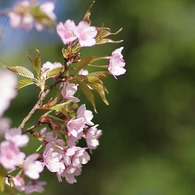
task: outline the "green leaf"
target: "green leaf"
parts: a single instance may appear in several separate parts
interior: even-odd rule
[[[85,79],[86,84],[90,86],[92,88],[99,94],[103,101],[106,105],[110,105],[109,104],[106,98],[105,93],[106,92],[107,92],[106,88],[104,87],[103,82],[99,77],[98,73],[91,73],[87,75]],[[104,74],[100,75],[103,76],[103,75]]]
[[[18,90],[32,84],[34,84],[33,80],[28,78],[23,78],[25,79],[21,79],[18,83],[16,87]]]
[[[1,165],[0,168],[0,192],[4,192],[5,190],[5,171],[3,167]]]
[[[105,27],[99,27],[97,28],[98,32],[98,33],[96,37],[96,44],[100,44],[111,43],[120,43],[124,40],[115,41],[109,38],[104,38],[111,35],[115,35],[119,33],[122,29],[122,28],[117,31],[118,32],[112,33],[110,29]]]
[[[103,85],[102,83],[94,82],[92,83],[88,83],[88,85],[94,89],[100,96],[105,104],[108,105],[109,105],[109,104],[106,98],[105,93],[107,91]]]
[[[64,114],[65,116],[67,113],[67,111],[66,106],[72,101],[68,101],[60,104],[57,104],[51,107],[50,109],[53,110],[58,111]]]
[[[23,77],[34,79],[34,75],[31,71],[26,68],[22,66],[14,66],[12,67],[6,67],[7,69],[11,71],[20,75],[21,76],[25,76]]]
[[[82,59],[77,63],[76,67],[76,71],[78,72],[85,67],[91,63],[95,61],[101,60],[106,58],[104,57],[97,57],[93,56],[89,56],[87,57],[86,57]]]
[[[79,85],[83,91],[85,96],[89,102],[90,102],[93,107],[95,111],[96,112],[97,112],[95,103],[95,99],[93,94],[87,85],[84,81],[77,81]]]
[[[104,79],[102,78],[108,77],[106,76],[110,74],[110,72],[108,71],[96,71],[98,72],[93,72],[88,74],[87,76],[89,77],[87,78],[91,77],[95,77],[99,79]]]
[[[47,78],[50,78],[54,76],[58,75],[62,72],[63,68],[64,67],[57,67],[50,70],[47,70]]]
[[[38,78],[40,78],[41,70],[41,58],[40,53],[38,49],[35,49],[36,53],[35,57],[33,58],[27,54],[28,59],[29,59],[32,64],[34,69],[37,74]]]

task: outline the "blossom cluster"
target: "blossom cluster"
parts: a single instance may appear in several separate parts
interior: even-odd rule
[[[14,28],[19,28],[29,31],[27,30],[31,30],[35,25],[35,28],[39,31],[43,30],[46,27],[55,22],[56,18],[54,11],[55,6],[53,2],[46,2],[39,5],[37,1],[31,1],[23,0],[25,1],[17,2],[15,5],[10,11],[8,11],[6,15],[9,17],[11,26]]]
[[[43,192],[46,182],[37,180],[41,177],[41,173],[46,169],[55,174],[60,183],[64,178],[70,184],[77,182],[76,177],[80,175],[82,171],[82,167],[90,161],[90,155],[99,145],[99,139],[103,132],[99,128],[99,124],[94,124],[93,119],[94,115],[92,111],[87,109],[87,104],[82,102],[79,95],[79,88],[83,93],[96,112],[96,108],[94,96],[94,91],[98,94],[104,103],[108,104],[106,97],[106,89],[102,80],[110,74],[116,78],[126,72],[124,59],[122,53],[123,47],[114,50],[110,56],[101,57],[95,56],[82,57],[80,51],[84,47],[91,47],[99,44],[114,43],[121,42],[112,40],[107,36],[119,33],[112,33],[109,28],[92,26],[89,15],[91,7],[87,10],[83,20],[77,26],[73,20],[68,19],[64,23],[60,22],[56,25],[56,32],[63,44],[62,53],[64,63],[62,63],[58,60],[53,63],[49,61],[41,64],[41,58],[39,50],[34,58],[27,55],[34,69],[35,73],[22,66],[14,66],[4,67],[10,71],[0,71],[0,130],[5,139],[0,144],[0,168],[5,174],[0,177],[0,186],[6,185],[11,188],[14,188],[26,194],[30,194],[34,192]],[[34,24],[37,30],[42,30],[48,25],[48,21],[53,21],[57,18],[53,12],[55,5],[51,2],[46,2],[40,5],[35,1],[28,1],[24,0],[17,3],[7,14],[10,19],[11,26],[14,28],[21,28],[27,30],[31,30]],[[9,119],[4,119],[3,114],[10,104],[10,102],[17,94],[15,88],[20,89],[30,85],[34,85],[39,88],[40,92],[38,96],[38,101],[22,122],[17,128],[10,128]],[[23,151],[23,147],[31,144],[29,140],[30,135],[39,142],[40,146],[34,153],[26,155]],[[28,121],[32,118],[34,113],[43,110],[43,113],[32,127],[27,127]],[[106,61],[106,65],[95,65],[92,63],[100,60]],[[57,93],[48,99],[48,94],[55,88]],[[25,77],[18,81],[12,71],[20,76]],[[91,71],[87,70],[88,66],[93,67],[98,71]],[[5,191],[4,187],[0,187],[0,193]],[[2,178],[6,181],[1,184]],[[37,17],[40,13],[42,17]],[[12,18],[16,18],[15,22]]]

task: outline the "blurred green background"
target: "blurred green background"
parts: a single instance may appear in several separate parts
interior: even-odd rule
[[[46,178],[48,183],[46,190],[43,194],[48,195],[58,194],[77,195],[195,195],[195,189],[195,60],[195,0],[122,0],[118,1],[108,0],[97,0],[92,10],[92,25],[100,26],[103,24],[115,31],[122,27],[123,31],[114,38],[123,39],[123,43],[116,45],[109,44],[85,49],[83,55],[95,54],[100,56],[109,55],[116,48],[124,46],[123,52],[126,63],[127,73],[116,80],[111,76],[105,80],[105,85],[109,91],[108,99],[110,103],[108,107],[101,102],[99,97],[96,97],[98,114],[95,114],[94,122],[99,124],[103,132],[98,149],[94,151],[90,162],[83,167],[83,171],[76,184],[58,183],[56,175],[46,172],[42,178]],[[25,55],[26,50],[32,46],[40,49],[42,56],[42,61],[60,61],[62,45],[54,30],[53,32],[45,33],[30,32],[16,44],[20,49],[15,50],[10,54],[8,48],[6,53],[2,48],[0,61],[8,66],[15,65],[31,65]],[[32,87],[28,89],[21,89],[6,115],[13,118],[13,126],[17,126],[28,112],[36,100],[37,90]],[[69,18],[79,22],[92,1],[84,0],[71,0],[61,1],[56,1],[58,20],[64,21]],[[13,39],[18,39],[7,23],[5,30]],[[6,36],[1,42],[6,47]]]

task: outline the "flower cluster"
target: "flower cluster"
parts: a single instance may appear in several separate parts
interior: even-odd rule
[[[44,191],[45,181],[38,181],[42,172],[46,169],[55,174],[60,183],[64,178],[70,184],[77,182],[76,177],[81,174],[83,166],[89,162],[92,151],[96,149],[99,145],[99,139],[102,134],[98,124],[94,124],[93,119],[94,115],[92,111],[86,108],[87,104],[82,102],[79,95],[79,88],[96,112],[96,108],[94,92],[98,94],[105,104],[109,105],[106,96],[107,90],[102,80],[111,74],[116,78],[126,72],[124,59],[122,53],[123,47],[114,50],[110,56],[98,57],[100,56],[81,56],[81,49],[84,47],[91,47],[99,44],[114,43],[122,42],[109,39],[109,35],[117,34],[120,30],[116,33],[112,33],[109,28],[91,26],[90,15],[91,6],[87,11],[82,21],[77,26],[73,21],[69,19],[56,25],[56,30],[63,45],[62,51],[63,63],[58,60],[53,63],[49,61],[41,64],[41,56],[39,50],[36,50],[36,55],[32,57],[28,55],[27,56],[33,66],[34,72],[22,66],[10,66],[5,68],[17,74],[22,77],[16,85],[16,78],[10,72],[4,71],[0,71],[0,117],[9,106],[10,102],[16,95],[15,87],[19,89],[32,85],[38,87],[39,91],[37,102],[29,113],[17,128],[9,128],[9,124],[4,120],[4,127],[1,117],[0,120],[0,125],[3,129],[5,140],[0,143],[0,168],[4,174],[0,175],[0,193],[5,191],[4,185],[27,194]],[[55,21],[54,7],[54,3],[48,2],[38,5],[36,1],[20,1],[15,6],[8,14],[11,24],[15,28],[22,28],[26,30],[32,29],[33,24],[38,31],[48,26],[48,21]],[[40,146],[34,153],[26,155],[22,150],[28,143],[30,146],[29,135],[36,139]],[[36,121],[34,125],[27,127],[27,123],[38,110],[42,110],[42,114]],[[100,60],[105,61],[106,65],[96,65]],[[95,71],[87,70],[88,67],[93,67]],[[49,93],[55,89],[56,93]],[[41,15],[39,18],[36,13]]]
[[[9,16],[11,26],[14,28],[19,28],[29,31],[27,30],[31,30],[35,25],[35,28],[39,31],[40,31],[52,24],[55,23],[56,17],[56,15],[54,13],[54,9],[55,7],[53,2],[46,2],[40,5],[36,2],[38,1],[30,1],[24,0],[20,2],[17,2],[13,8],[7,14],[8,18]]]

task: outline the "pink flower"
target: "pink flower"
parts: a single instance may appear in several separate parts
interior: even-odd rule
[[[85,124],[89,125],[93,125],[94,124],[91,120],[93,119],[93,115],[91,111],[90,110],[86,110],[86,108],[85,104],[83,104],[78,108],[77,113],[77,118],[79,118],[83,117],[85,121]]]
[[[10,23],[13,28],[21,28],[25,30],[31,30],[35,25],[35,28],[39,31],[43,30],[46,27],[51,23],[51,24],[55,21],[56,17],[54,13],[54,3],[52,2],[46,2],[40,5],[35,1],[30,1],[24,0],[20,2],[17,2],[13,8],[9,13],[8,11],[8,16],[10,20]]]
[[[15,128],[8,130],[5,132],[5,139],[9,141],[13,141],[11,142],[15,143],[16,146],[21,147],[26,146],[29,140],[29,137],[26,135],[22,135],[22,133],[21,129]]]
[[[57,26],[57,32],[60,37],[62,41],[65,45],[77,39],[76,34],[75,36],[75,31],[76,27],[74,21],[70,20],[67,20],[64,24],[60,22]]]
[[[81,133],[83,133],[85,121],[84,122],[84,118],[79,118],[75,119],[73,118],[69,120],[67,124],[67,129],[70,134],[74,137],[79,139],[81,136],[80,137]]]
[[[0,118],[0,136],[3,136],[6,131],[10,128],[11,120],[9,118],[3,117],[4,118]]]
[[[43,73],[44,72],[45,72],[49,70],[51,71],[52,70],[59,67],[62,67],[62,64],[58,62],[52,63],[48,61],[49,62],[47,62],[43,64],[41,69]]]
[[[64,24],[60,22],[57,26],[57,32],[61,39],[64,44],[67,44],[72,42],[76,40],[77,38],[81,47],[86,46],[92,46],[96,44],[96,42],[95,38],[97,34],[97,31],[95,27],[91,26],[86,22],[82,21],[78,24],[78,26],[75,25],[74,21],[70,20],[67,20]]]
[[[43,163],[48,169],[49,170],[52,172],[56,172],[60,174],[62,173],[65,168],[64,164],[61,160],[63,156],[58,152],[54,151],[54,149],[53,148],[49,148],[45,153],[44,151],[43,157],[44,161]]]
[[[14,168],[22,163],[25,157],[25,154],[19,150],[19,149],[15,143],[11,141],[2,141],[0,145],[0,162],[3,166],[4,168],[9,169],[14,169]]]
[[[41,4],[39,8],[41,12],[42,12],[49,18],[53,21],[57,20],[56,19],[56,16],[54,12],[55,4],[52,2],[46,2],[42,4]],[[35,21],[35,28],[39,31],[43,30],[45,27],[46,26],[48,25],[48,20],[46,19],[42,19],[39,21],[40,20]]]
[[[25,160],[23,163],[22,168],[23,168],[24,174],[32,179],[37,179],[39,178],[39,174],[43,171],[43,166],[41,162],[39,161],[37,161],[37,159],[39,156],[39,154],[35,153],[36,154],[29,155]]]
[[[33,21],[34,21],[33,17],[30,12],[29,10],[30,6],[30,2],[25,0],[20,2],[19,2],[15,4],[15,6],[12,11],[11,10],[8,14],[9,19],[10,17],[10,23],[13,28],[21,28],[25,30],[29,30],[32,29],[33,25]]]
[[[11,99],[13,99],[16,95],[16,87],[17,81],[16,76],[12,74],[12,73],[8,71],[4,71],[0,70],[0,117],[2,116],[5,110],[9,107]]]
[[[82,169],[82,165],[87,163],[90,159],[90,157],[86,151],[85,152],[86,148],[84,148],[73,146],[74,147],[69,147],[66,151],[64,157],[64,162],[66,167],[62,174],[57,174],[59,182],[60,181],[62,181],[62,177],[65,177],[66,181],[71,184],[76,182],[75,176],[77,176],[81,174]]]
[[[20,174],[19,174],[14,177],[13,175],[12,178],[14,183],[14,187],[18,190],[20,191],[24,191],[25,189],[25,182],[24,178],[20,176]],[[9,183],[8,179],[6,177],[5,183],[10,186],[12,187],[12,183]]]
[[[34,180],[29,182],[28,183],[25,187],[25,193],[28,194],[32,194],[33,192],[37,192],[41,193],[45,190],[43,186],[47,185],[46,184],[46,182],[42,181],[41,182],[35,181]]]
[[[81,47],[86,46],[92,46],[96,44],[95,36],[97,35],[97,31],[95,27],[89,25],[89,23],[82,21],[78,24],[78,25],[76,29],[75,35],[76,34],[79,41],[79,43]]]
[[[108,69],[115,78],[120,75],[125,74],[126,70],[125,68],[124,70],[125,63],[123,57],[123,55],[121,53],[123,49],[123,47],[121,47],[112,52],[112,56],[110,58],[109,62]]]
[[[61,88],[61,92],[63,99],[72,100],[74,102],[79,102],[80,100],[78,98],[74,97],[75,92],[76,94],[77,89],[77,85],[73,83],[64,82],[63,84],[62,82]]]
[[[96,125],[87,130],[85,137],[86,139],[87,145],[89,149],[96,149],[99,144],[99,140],[98,140],[101,135],[102,135],[102,131],[97,129],[97,126],[99,125]]]
[[[76,151],[73,157],[72,161],[72,165],[79,168],[83,165],[81,164],[87,164],[90,159],[90,158],[89,154],[85,151],[87,149],[85,148],[76,147]]]

